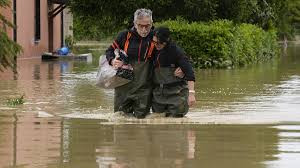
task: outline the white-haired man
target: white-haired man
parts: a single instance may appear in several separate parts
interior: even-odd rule
[[[149,112],[151,104],[152,84],[152,75],[153,67],[151,59],[153,54],[154,46],[152,42],[153,35],[152,26],[153,22],[152,17],[152,11],[148,9],[137,9],[134,14],[134,27],[128,30],[121,32],[111,46],[107,49],[106,53],[106,57],[110,64],[116,68],[123,66],[123,62],[115,58],[114,50],[118,48],[123,50],[127,53],[129,61],[133,68],[134,75],[134,79],[129,83],[116,88],[115,87],[114,106],[114,111],[122,111],[126,114],[132,114],[138,118],[144,118]]]
[[[128,30],[121,32],[113,43],[106,51],[106,57],[110,64],[116,68],[123,67],[124,62],[115,58],[115,49],[119,49],[124,50],[128,57],[128,62],[133,66],[134,77],[132,81],[126,84],[119,87],[115,88],[114,103],[114,111],[122,111],[126,114],[135,116],[137,118],[144,118],[150,111],[151,104],[152,100],[152,93],[153,85],[152,80],[154,67],[153,62],[153,58],[156,52],[154,42],[152,41],[153,37],[153,31],[152,27],[153,23],[152,15],[152,11],[148,9],[137,9],[134,14],[134,26]],[[174,73],[174,75],[183,78],[184,74],[179,67]]]

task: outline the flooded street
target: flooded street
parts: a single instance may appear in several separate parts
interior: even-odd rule
[[[190,167],[225,168],[239,167],[252,168],[297,168],[300,164],[300,46],[291,44],[283,55],[279,58],[257,65],[233,69],[213,69],[196,71],[196,94],[197,102],[184,119],[169,119],[151,115],[145,119],[139,120],[125,117],[113,112],[113,90],[105,90],[95,86],[95,79],[97,72],[97,60],[90,64],[82,62],[62,61],[43,62],[39,59],[18,60],[18,74],[8,71],[0,73],[0,168],[18,167],[51,168],[63,167],[74,168],[160,168],[173,167],[182,168]],[[20,97],[24,95],[25,104],[13,106],[7,103],[9,99]]]

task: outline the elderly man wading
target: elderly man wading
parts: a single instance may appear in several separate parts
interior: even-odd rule
[[[134,74],[134,79],[130,82],[126,84],[119,87],[115,88],[114,105],[114,111],[123,111],[127,115],[133,115],[138,118],[144,118],[149,112],[151,104],[152,82],[152,75],[153,67],[151,59],[153,54],[154,44],[152,43],[153,33],[151,29],[153,21],[152,18],[152,11],[148,9],[138,9],[134,14],[134,27],[126,31],[119,33],[116,40],[113,43],[106,51],[106,57],[110,65],[114,66],[115,68],[122,67],[123,63],[122,61],[115,59],[114,49],[119,49],[123,50],[127,53],[129,60],[129,64],[131,64],[133,68]]]

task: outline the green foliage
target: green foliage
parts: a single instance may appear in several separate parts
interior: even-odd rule
[[[12,68],[15,63],[15,57],[20,53],[21,49],[21,47],[16,43],[10,39],[4,31],[0,30],[0,66],[0,71],[3,71],[4,68],[10,67]]]
[[[180,44],[191,57],[195,66],[202,68],[215,67],[220,68],[224,67],[241,66],[269,59],[277,54],[277,48],[276,37],[278,34],[282,37],[292,37],[298,27],[300,28],[300,0],[194,0],[133,0],[129,1],[111,0],[96,1],[92,0],[70,0],[70,7],[74,15],[74,33],[77,40],[87,39],[92,40],[99,40],[103,37],[121,30],[132,26],[133,16],[134,11],[139,8],[150,8],[153,12],[153,18],[155,22],[162,22],[156,25],[165,24],[169,26],[173,34],[173,38]],[[169,21],[176,19],[178,21]]]
[[[217,18],[217,8],[219,4],[218,3],[219,0],[200,0],[202,1],[196,0],[184,0],[183,3],[183,8],[178,8],[178,5],[176,11],[185,19],[191,21],[209,21]]]
[[[16,59],[16,58],[18,55],[22,50],[20,45],[13,41],[7,36],[6,29],[8,27],[13,27],[12,23],[10,22],[0,13],[0,57],[0,71],[4,71],[2,70],[10,66],[11,68],[14,66]],[[9,5],[10,5],[8,0],[0,0],[0,9],[1,7],[4,8],[9,7]]]
[[[65,44],[68,48],[72,50],[74,47],[74,46],[76,43],[73,37],[74,36],[69,35],[67,36],[66,36],[65,40]]]
[[[218,12],[218,16],[219,18],[228,19],[234,21],[234,23],[248,23],[257,25],[262,28],[266,30],[272,29],[276,24],[280,15],[280,10],[284,4],[286,0],[225,0],[220,0],[220,2]]]
[[[275,56],[277,51],[276,32],[272,31],[267,32],[256,26],[248,24],[235,25],[232,21],[224,20],[213,21],[208,23],[195,22],[189,23],[186,21],[178,20],[174,21],[170,20],[161,23],[157,23],[156,26],[165,26],[169,27],[172,33],[172,38],[177,42],[179,46],[183,47],[188,56],[190,56],[192,62],[196,67],[203,68],[215,67],[216,68],[221,68],[237,66],[241,66],[269,59]]]
[[[300,22],[300,14],[299,10],[300,2],[299,0],[132,0],[128,1],[114,0],[103,0],[99,1],[91,0],[70,0],[69,5],[74,15],[74,28],[75,38],[79,40],[85,39],[98,40],[107,35],[125,28],[132,26],[132,19],[134,11],[139,8],[150,8],[153,12],[153,17],[155,22],[171,19],[174,20],[179,16],[189,21],[209,21],[221,19],[225,19],[230,20],[237,24],[248,23],[256,25],[266,30],[277,28],[281,34],[287,34],[291,36],[295,30],[295,26]]]
[[[232,52],[231,58],[232,60],[234,65],[238,65],[241,66],[246,65],[250,63],[255,63],[268,60],[277,55],[278,50],[277,39],[276,31],[273,30],[265,31],[258,27],[250,24],[243,24],[236,26],[234,30],[234,38],[231,45],[231,54]]]
[[[10,6],[10,1],[8,0],[0,0],[0,7],[5,7],[3,8],[8,7]]]
[[[83,40],[81,41],[88,40],[97,40],[99,41],[104,37],[113,33],[114,32],[118,31],[122,26],[115,24],[116,23],[109,18],[111,17],[102,18],[97,19],[92,16],[76,16],[79,14],[74,14],[73,27],[74,35],[74,39],[77,40]]]
[[[288,10],[290,13],[290,18],[292,23],[299,23],[300,21],[300,1],[298,0],[289,0],[288,9],[290,10]]]
[[[113,0],[103,0],[99,1],[91,0],[70,0],[69,6],[74,16],[74,32],[76,40],[83,40],[87,39],[92,40],[100,40],[101,38],[121,30],[121,29],[128,28],[133,26],[133,15],[136,9],[141,8],[150,8],[153,12],[153,18],[155,22],[167,19],[174,19],[179,16],[187,20],[202,21],[207,21],[216,18],[217,0],[144,0],[133,0],[129,1]]]
[[[14,106],[24,104],[25,100],[24,102],[24,95],[21,96],[21,97],[9,99],[7,101],[7,105]]]
[[[136,9],[144,5],[148,1],[130,1],[108,0],[95,1],[93,0],[70,0],[69,6],[74,16],[74,32],[76,40],[83,40],[87,39],[92,40],[98,40],[107,35],[117,31],[125,27],[128,25],[133,14]]]
[[[300,0],[225,0],[220,0],[218,11],[218,17],[231,20],[237,23],[249,23],[257,25],[265,30],[270,30],[275,27],[278,31],[281,38],[286,37],[292,38],[294,34],[298,24],[296,24],[300,22]]]
[[[298,30],[299,32],[300,28],[300,1],[298,0],[288,0],[288,4],[286,5],[286,9],[282,12],[285,14],[283,18],[282,19],[282,26],[286,29],[279,29],[281,30],[281,34],[286,34],[290,39],[295,34],[300,34],[300,33],[296,31]]]

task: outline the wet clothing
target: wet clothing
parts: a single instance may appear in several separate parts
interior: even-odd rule
[[[161,113],[166,111],[166,116],[173,117],[183,117],[188,111],[188,97],[189,95],[187,81],[195,81],[195,78],[192,66],[182,49],[181,49],[172,43],[164,47],[163,49],[159,51],[154,59],[155,68],[153,81],[155,86],[153,92],[152,108],[153,112]],[[182,79],[174,76],[174,70],[179,67],[180,67],[186,76]]]
[[[115,87],[114,104],[114,111],[122,111],[126,113],[133,113],[134,116],[138,118],[143,118],[149,113],[151,104],[152,91],[152,87],[153,65],[151,57],[147,57],[153,36],[151,31],[147,37],[140,37],[135,29],[130,29],[131,35],[129,42],[127,53],[129,60],[129,64],[131,64],[133,68],[134,74],[134,79],[129,83],[116,88]],[[124,49],[124,45],[127,38],[128,30],[120,33],[115,41],[120,47],[122,49]],[[111,65],[111,60],[115,58],[113,45],[107,49],[106,54],[107,59]]]

